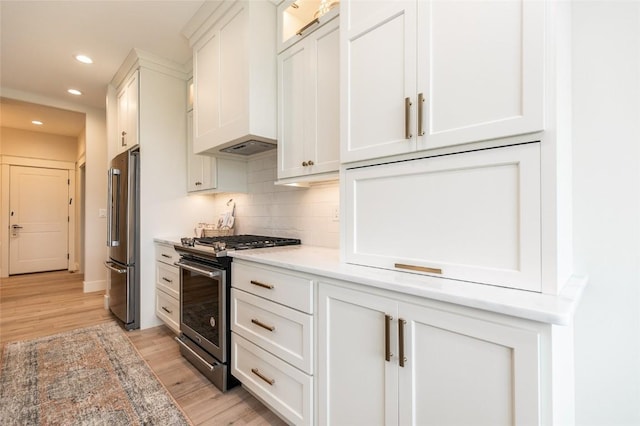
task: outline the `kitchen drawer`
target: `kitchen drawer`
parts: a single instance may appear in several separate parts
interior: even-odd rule
[[[313,321],[312,316],[263,299],[238,289],[231,289],[231,329],[248,340],[279,357],[285,361],[309,374],[312,374],[313,359],[312,352],[313,330]]]
[[[306,425],[312,424],[312,390],[313,382],[312,377],[307,375],[236,334],[232,332],[232,374],[241,381],[243,385],[260,398],[273,410],[280,414],[285,420],[293,424]]]
[[[180,309],[179,300],[164,292],[157,288],[156,289],[156,315],[168,326],[176,333],[180,333],[180,328],[179,324],[180,318]]]
[[[156,244],[156,260],[162,262],[172,265],[179,260],[180,257],[172,245]]]
[[[179,298],[180,285],[179,278],[179,267],[168,265],[160,261],[156,261],[156,286],[175,298]]]
[[[232,286],[303,312],[309,313],[313,313],[313,281],[309,276],[286,273],[279,269],[275,268],[251,265],[240,261],[235,261],[232,265],[233,270],[232,277]]]

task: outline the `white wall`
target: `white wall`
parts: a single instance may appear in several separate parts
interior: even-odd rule
[[[573,3],[574,185],[574,260],[575,274],[589,274],[590,281],[575,320],[576,402],[576,425],[640,425],[640,1],[579,1]]]
[[[333,220],[333,213],[339,204],[339,186],[337,182],[315,185],[309,188],[302,188],[274,185],[277,163],[275,150],[272,153],[249,161],[248,194],[219,194],[215,196],[215,214],[206,222],[215,222],[219,215],[228,209],[226,203],[232,198],[236,204],[236,234],[252,234],[282,237],[299,238],[303,244],[334,248],[339,248],[339,222]]]
[[[0,128],[0,137],[2,144],[0,151],[1,155],[32,158],[72,162],[76,162],[76,157],[78,141],[77,137],[64,136],[11,128]]]

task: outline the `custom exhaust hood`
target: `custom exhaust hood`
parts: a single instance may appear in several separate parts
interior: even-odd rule
[[[268,142],[260,140],[249,140],[237,143],[219,150],[221,152],[244,156],[249,156],[271,150],[276,148],[277,146],[275,142]]]

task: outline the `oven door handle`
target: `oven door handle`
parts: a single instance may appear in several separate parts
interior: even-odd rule
[[[215,370],[216,366],[211,364],[205,360],[198,354],[181,340],[179,337],[174,337],[174,338],[181,346],[187,350],[201,362],[212,372]]]
[[[207,277],[213,278],[221,275],[221,271],[213,271],[205,269],[195,267],[182,262],[176,262],[175,265],[181,268],[204,275],[209,276]]]

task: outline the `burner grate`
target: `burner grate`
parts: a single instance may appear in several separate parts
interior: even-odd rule
[[[232,236],[206,237],[195,238],[195,242],[200,245],[211,246],[220,245],[222,242],[226,248],[229,249],[241,250],[268,247],[291,245],[298,245],[302,243],[299,239],[276,237],[253,235],[236,235]]]

